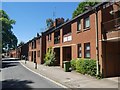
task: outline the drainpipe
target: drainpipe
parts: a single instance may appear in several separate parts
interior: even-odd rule
[[[97,8],[94,9],[95,15],[95,22],[96,26],[95,24],[96,28],[95,26],[96,30],[96,60],[97,72],[96,74],[99,75],[99,53],[98,42],[99,44],[98,37],[98,13]],[[88,5],[84,7],[86,8],[85,9],[89,10],[93,8],[92,7]]]
[[[96,22],[95,20],[96,24],[95,27],[96,25],[96,60],[97,72],[96,74],[99,75],[99,43],[98,39],[99,41],[98,36],[98,12],[96,8],[95,9],[95,16]]]

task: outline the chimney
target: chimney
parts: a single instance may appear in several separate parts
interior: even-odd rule
[[[37,35],[38,38],[40,36],[38,32]]]
[[[54,22],[54,26],[56,27],[64,23],[64,18],[56,18]]]

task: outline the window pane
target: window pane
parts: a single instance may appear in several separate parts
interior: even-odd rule
[[[78,31],[82,30],[81,29],[81,20],[79,20],[78,23]]]
[[[90,52],[86,52],[86,56],[84,57],[90,57]]]
[[[90,45],[87,45],[86,48],[86,50],[90,50]]]
[[[84,44],[85,50],[84,54],[85,52],[85,55],[84,57],[86,58],[90,58],[90,43],[86,43]]]
[[[79,51],[79,57],[81,57],[81,53]]]
[[[89,27],[90,26],[90,22],[89,17],[85,19],[85,28]]]

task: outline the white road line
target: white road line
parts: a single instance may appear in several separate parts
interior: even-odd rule
[[[29,70],[30,71],[46,79],[60,86],[64,88],[69,88],[65,86],[51,79],[40,74],[30,69],[20,62],[22,66]]]

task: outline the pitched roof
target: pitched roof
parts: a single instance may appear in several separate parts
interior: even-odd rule
[[[104,5],[105,4],[109,2],[102,2],[100,3],[99,3],[91,8],[92,9],[87,10],[81,14],[80,14],[74,18],[66,22],[65,22],[59,26],[57,27],[53,27],[48,30],[47,30],[43,32],[41,32],[45,34],[45,35],[50,33],[56,30],[69,23],[82,16],[90,12],[91,11],[92,11],[100,6]]]

